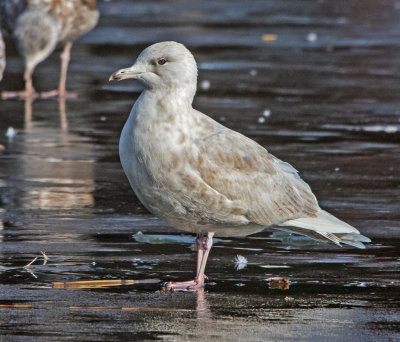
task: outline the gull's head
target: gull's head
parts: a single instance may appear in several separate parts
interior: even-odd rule
[[[139,80],[149,89],[161,89],[182,88],[196,89],[197,77],[197,67],[195,59],[189,50],[182,44],[171,41],[167,41],[154,44],[146,48],[138,57],[134,64],[130,67],[118,70],[111,75],[109,80],[120,80],[132,78]]]

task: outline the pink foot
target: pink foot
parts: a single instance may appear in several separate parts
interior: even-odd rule
[[[62,98],[75,99],[78,97],[78,94],[73,92],[61,92],[57,89],[49,91],[46,92],[42,92],[40,95],[40,98],[45,99],[56,97]]]
[[[165,285],[166,289],[171,290],[183,291],[190,290],[194,290],[203,287],[204,283],[205,282],[201,282],[194,280],[190,280],[192,281],[174,282],[169,282],[165,283]]]
[[[178,282],[169,282],[165,283],[165,288],[169,290],[169,289],[181,291],[190,290],[195,290],[203,287],[204,285],[204,280],[209,278],[205,275],[203,275],[203,280],[201,281],[196,279],[188,281]]]
[[[35,99],[39,97],[39,94],[33,90],[31,91],[23,90],[25,91],[3,91],[1,95],[1,97],[3,100],[14,99],[26,100],[27,99]]]

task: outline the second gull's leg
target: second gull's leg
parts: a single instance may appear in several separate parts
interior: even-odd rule
[[[25,89],[22,91],[3,91],[2,94],[2,98],[3,100],[15,98],[20,99],[34,99],[38,97],[38,95],[35,90],[33,86],[32,80],[32,76],[34,69],[34,67],[30,66],[28,68],[28,65],[25,69],[24,75],[25,85]]]
[[[60,76],[59,85],[58,89],[53,90],[46,92],[41,93],[41,98],[59,97],[62,98],[77,98],[77,93],[68,93],[66,89],[66,83],[68,67],[70,60],[70,53],[72,45],[72,42],[66,42],[63,51],[61,54],[61,69]]]

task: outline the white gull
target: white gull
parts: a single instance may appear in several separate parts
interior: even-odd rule
[[[196,288],[204,285],[204,270],[214,234],[218,236],[242,236],[260,232],[265,226],[276,225],[280,229],[305,235],[318,240],[331,241],[340,246],[342,242],[359,248],[365,248],[362,242],[370,242],[370,239],[360,234],[358,230],[321,209],[309,186],[303,181],[292,166],[278,159],[257,143],[241,134],[225,127],[192,107],[197,81],[197,67],[194,57],[184,45],[171,41],[157,43],[145,49],[139,56],[133,66],[118,70],[110,76],[110,80],[119,80],[133,78],[142,82],[145,88],[133,107],[121,135],[119,149],[122,166],[136,195],[148,210],[174,227],[197,234],[198,257],[196,278],[192,281],[167,283],[170,288]]]

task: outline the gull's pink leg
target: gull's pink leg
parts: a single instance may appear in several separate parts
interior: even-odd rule
[[[15,98],[20,99],[34,99],[38,97],[38,95],[35,90],[33,86],[32,80],[32,76],[34,69],[34,67],[26,67],[24,72],[25,88],[23,91],[3,91],[2,94],[2,98],[3,100]]]
[[[200,269],[197,270],[197,274],[195,280],[199,283],[201,282],[202,286],[204,284],[204,280],[205,276],[204,274],[207,260],[213,243],[213,237],[214,233],[209,232],[206,237],[205,239],[204,246],[204,252],[203,257],[201,261]]]
[[[196,275],[200,273],[199,272],[204,253],[204,234],[202,233],[198,233],[197,236],[196,240],[197,246],[197,264]]]
[[[53,90],[46,92],[41,93],[41,98],[59,97],[62,98],[77,98],[77,93],[68,93],[66,90],[66,83],[68,67],[70,60],[70,53],[72,45],[72,42],[67,42],[64,47],[63,51],[61,55],[61,69],[60,76],[59,85],[58,89]]]
[[[164,285],[169,289],[177,289],[179,290],[194,289],[202,287],[204,284],[204,280],[205,276],[204,273],[207,260],[213,241],[213,237],[214,233],[208,233],[204,240],[203,234],[198,234],[197,239],[198,252],[197,259],[197,273],[195,279],[190,281],[178,282],[169,282]]]
[[[59,84],[59,96],[65,97],[66,93],[66,83],[68,67],[70,60],[70,53],[72,46],[72,42],[67,42],[61,55],[61,70]]]

